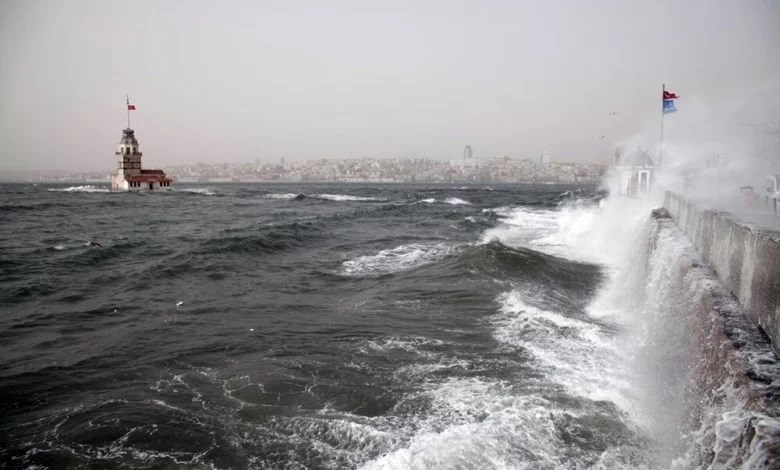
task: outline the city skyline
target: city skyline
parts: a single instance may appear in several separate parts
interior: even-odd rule
[[[503,183],[534,182],[596,182],[603,173],[607,165],[598,163],[566,162],[550,161],[547,154],[543,153],[536,158],[458,156],[445,160],[401,157],[393,158],[318,159],[303,161],[288,161],[282,158],[275,162],[256,160],[252,162],[193,163],[167,167],[168,173],[176,180],[183,182],[207,181],[218,182],[377,182],[405,183],[422,182],[437,183],[460,182]],[[22,171],[0,172],[0,181],[84,182],[106,182],[110,177],[111,170],[103,170],[60,172],[54,171],[44,172]]]

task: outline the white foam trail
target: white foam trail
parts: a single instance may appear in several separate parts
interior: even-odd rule
[[[623,372],[615,344],[611,336],[598,325],[582,320],[568,317],[558,312],[540,309],[528,304],[519,291],[514,290],[502,295],[498,300],[501,305],[500,314],[493,320],[496,327],[494,335],[496,339],[512,347],[518,347],[532,353],[549,378],[563,386],[569,394],[597,401],[603,400],[613,402],[626,412],[634,409],[633,395],[628,376]]]
[[[488,381],[477,377],[452,379],[422,393],[426,400],[430,401],[430,411],[408,431],[411,435],[406,446],[388,453],[363,465],[363,469],[489,468],[520,468],[524,466],[552,467],[563,463],[555,454],[559,441],[553,419],[557,412],[554,406],[541,397],[518,394],[508,382]]]
[[[429,245],[421,244],[409,244],[390,249],[382,250],[373,255],[361,256],[353,260],[345,261],[342,266],[342,274],[353,277],[372,276],[394,273],[412,269],[441,260],[453,251],[454,247],[444,244]]]
[[[431,204],[435,203],[440,202],[452,205],[471,205],[471,203],[463,199],[453,197],[440,201],[434,198],[428,198],[415,202],[418,203],[426,203]]]
[[[310,197],[321,199],[336,201],[386,201],[386,199],[377,198],[373,197],[365,197],[348,195],[332,194],[315,194]]]
[[[451,198],[447,198],[444,202],[448,204],[455,205],[471,205],[471,203],[463,199],[452,197]]]
[[[205,188],[185,188],[181,189],[177,189],[176,191],[187,192],[205,195],[212,196],[216,194],[216,193],[209,189]]]
[[[279,199],[292,199],[298,196],[298,194],[296,193],[287,193],[281,194],[273,193],[271,194],[266,194],[265,196],[266,198]]]
[[[382,353],[387,353],[393,350],[400,350],[413,353],[422,356],[429,357],[433,357],[433,353],[420,348],[428,348],[441,346],[445,344],[443,341],[439,340],[422,337],[384,337],[379,339],[369,340],[367,343],[367,348]]]
[[[73,186],[65,188],[51,188],[47,191],[58,192],[76,192],[99,193],[106,193],[110,192],[110,189],[103,187],[98,187],[91,185],[83,185],[79,186]]]
[[[583,466],[592,458],[604,463],[603,468],[632,468],[637,449],[628,445],[608,446],[605,452],[584,457],[582,462],[566,453],[568,444],[561,439],[562,422],[586,413],[582,408],[550,401],[544,394],[529,392],[527,382],[476,377],[451,377],[438,382],[429,375],[444,370],[473,371],[476,365],[467,360],[448,356],[448,348],[437,349],[438,343],[425,338],[392,338],[368,343],[382,354],[398,349],[418,354],[422,363],[402,367],[397,373],[421,382],[421,391],[404,399],[412,403],[429,403],[423,412],[393,423],[377,420],[373,423],[380,428],[390,427],[397,436],[392,444],[393,450],[363,465],[363,469],[494,468],[566,468]],[[504,346],[531,353],[535,359],[531,364],[552,383],[561,386],[571,396],[615,403],[621,408],[630,404],[628,387],[619,367],[614,367],[617,358],[608,333],[595,324],[531,306],[519,291],[514,290],[499,297],[500,309],[491,319],[494,337]],[[554,396],[555,385],[540,384]]]

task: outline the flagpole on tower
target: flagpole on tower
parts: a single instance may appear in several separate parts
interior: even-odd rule
[[[127,115],[127,127],[129,130],[130,126],[130,117],[129,119],[130,113],[129,114],[130,109],[129,100],[129,95],[126,95],[126,105],[127,111],[126,109]]]
[[[663,105],[662,107],[661,123],[660,136],[660,144],[659,155],[658,166],[661,167],[663,159],[663,148],[664,120],[665,110]],[[662,84],[662,101],[665,97],[665,84]]]

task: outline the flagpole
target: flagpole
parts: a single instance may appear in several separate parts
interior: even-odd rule
[[[662,84],[662,112],[661,119],[660,140],[660,144],[659,157],[658,166],[661,167],[663,159],[663,143],[664,125],[663,127],[664,119],[664,104],[665,88],[665,84]]]
[[[127,127],[129,130],[130,126],[130,120],[129,115],[130,117],[129,109],[130,111],[129,104],[129,95],[126,95],[127,121]]]

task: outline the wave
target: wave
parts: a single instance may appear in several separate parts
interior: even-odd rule
[[[288,236],[253,236],[245,237],[227,237],[212,239],[202,243],[200,249],[195,252],[201,254],[224,254],[228,253],[245,254],[255,254],[272,253],[279,252],[296,244]]]
[[[594,294],[603,276],[603,269],[598,265],[577,261],[549,254],[526,247],[510,247],[497,240],[493,240],[489,243],[472,246],[463,252],[457,260],[459,273],[476,272],[486,274],[500,281],[522,282],[545,287],[547,291],[554,292],[551,288],[567,290],[578,296]]]
[[[211,196],[218,194],[213,191],[209,189],[205,188],[185,188],[181,189],[175,189],[174,191],[180,192],[184,192]]]
[[[381,202],[388,200],[383,198],[370,197],[354,196],[350,195],[330,194],[315,194],[310,197],[324,200],[339,201],[377,201]]]
[[[497,240],[506,245],[514,247],[529,247],[548,254],[580,261],[603,263],[615,262],[616,257],[610,252],[615,248],[610,240],[615,238],[620,230],[605,224],[605,210],[600,204],[584,203],[578,200],[576,204],[563,205],[553,210],[530,207],[501,207],[493,209],[484,209],[483,212],[493,213],[498,216],[500,224],[484,232],[480,243],[487,243],[493,240]]]
[[[122,240],[112,244],[106,244],[101,247],[91,247],[83,244],[82,249],[78,250],[66,260],[68,264],[74,266],[93,266],[100,265],[114,259],[128,255],[136,249],[144,246],[143,242]]]
[[[520,348],[534,355],[535,362],[548,378],[563,386],[569,395],[580,396],[597,401],[608,401],[616,404],[626,411],[632,409],[632,403],[628,376],[621,374],[620,357],[615,346],[612,333],[585,317],[575,318],[556,311],[538,308],[527,302],[526,295],[515,289],[500,296],[497,300],[501,306],[499,315],[493,319],[496,339],[511,347]]]
[[[0,205],[0,212],[21,212],[37,210],[45,210],[55,208],[60,208],[69,207],[69,204],[54,202],[43,202],[45,203],[25,204],[16,204]]]
[[[453,205],[472,205],[471,203],[463,199],[458,198],[454,197],[450,197],[443,200],[439,200],[435,198],[427,198],[416,201],[415,203],[422,203],[433,204],[439,202],[448,204]]]
[[[437,350],[441,350],[445,343],[443,340],[432,339],[420,336],[410,337],[400,337],[395,336],[369,340],[366,344],[368,349],[384,354],[395,352],[396,353],[400,351],[431,358]]]
[[[65,188],[51,188],[47,191],[56,192],[76,192],[99,193],[107,193],[111,192],[109,188],[103,187],[98,187],[91,185],[83,185],[79,186],[73,186]]]
[[[382,250],[375,254],[361,256],[355,259],[346,261],[342,264],[341,274],[351,277],[367,277],[385,275],[414,269],[440,260],[452,253],[455,248],[451,245],[443,244],[428,245],[424,244],[409,244],[390,249]]]
[[[383,198],[357,196],[338,194],[317,194],[307,195],[299,193],[269,193],[264,195],[264,197],[274,199],[294,199],[299,198],[302,196],[315,199],[340,202],[366,202],[368,201],[381,202],[388,200]]]
[[[269,254],[300,246],[308,239],[321,237],[321,229],[312,222],[293,222],[287,224],[270,226],[267,230],[242,236],[216,237],[201,242],[198,248],[191,252],[200,255],[225,254]]]
[[[475,364],[468,358],[452,357],[450,348],[442,348],[438,341],[420,337],[404,338],[388,337],[373,346],[381,354],[404,352],[415,354],[421,363],[399,369],[399,374],[408,374],[420,383],[419,391],[404,397],[393,409],[399,415],[387,422],[376,420],[372,424],[380,430],[389,429],[393,450],[364,463],[362,469],[409,468],[479,468],[489,462],[489,467],[504,468],[538,467],[543,468],[629,468],[641,466],[643,444],[632,429],[622,421],[621,415],[604,403],[622,402],[624,397],[612,395],[611,391],[624,385],[619,374],[605,374],[601,368],[613,360],[609,339],[596,325],[551,311],[535,308],[526,303],[519,292],[513,291],[499,297],[500,310],[490,318],[495,339],[513,353],[506,356],[509,366],[495,362],[474,376],[451,376],[452,373],[469,375]],[[588,435],[587,441],[599,443],[581,448],[583,440],[577,435]],[[523,357],[529,352],[541,362],[524,362]],[[501,347],[490,356],[497,360]]]
[[[502,282],[511,281],[546,287],[550,292],[565,291],[577,296],[594,294],[604,276],[602,268],[595,264],[579,262],[523,247],[515,248],[505,245],[496,239],[486,244],[465,244],[457,245],[442,243],[434,244],[414,243],[401,245],[394,248],[381,250],[373,254],[363,255],[343,262],[338,274],[349,277],[376,277],[413,271],[426,266],[435,265],[435,271],[425,275],[441,277],[460,276],[477,273]],[[549,282],[554,283],[555,289],[550,289]]]
[[[451,198],[447,198],[444,202],[448,204],[455,205],[471,205],[471,203],[463,199],[458,198],[454,197],[449,197]]]
[[[452,379],[425,390],[415,398],[427,404],[425,416],[418,422],[398,432],[407,432],[401,447],[362,465],[361,469],[415,468],[642,468],[639,458],[641,442],[631,441],[632,432],[617,418],[600,413],[596,406],[574,402],[573,406],[544,396],[527,394],[527,390],[508,381],[492,380],[481,377]],[[597,444],[581,448],[582,443],[595,441]]]

